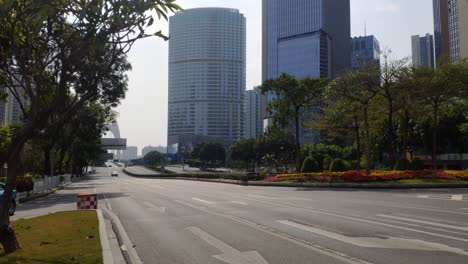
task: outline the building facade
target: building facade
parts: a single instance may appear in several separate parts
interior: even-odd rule
[[[262,24],[263,30],[263,49],[262,74],[263,80],[276,78],[282,73],[287,73],[293,75],[297,78],[312,77],[327,77],[332,78],[350,67],[351,62],[350,31],[350,0],[263,0],[262,5],[263,20]],[[315,133],[311,132],[309,128],[303,126],[300,139],[302,143],[309,143],[319,141],[319,136]],[[262,111],[263,119],[268,119],[266,108],[267,103],[275,98],[275,94],[269,93],[263,99],[263,107]]]
[[[444,57],[449,58],[451,61],[456,62],[464,58],[468,58],[468,0],[433,0],[434,9],[435,45],[435,52],[437,61]]]
[[[200,138],[212,138],[216,140],[221,140],[226,144],[230,144],[240,139],[242,131],[243,97],[246,85],[246,19],[238,10],[225,8],[197,8],[182,11],[171,17],[169,21],[169,82],[168,146],[178,144],[191,145],[191,142],[180,142],[181,139]]]
[[[450,40],[448,23],[448,0],[433,0],[434,24],[434,35],[435,57],[437,62],[444,58],[449,58],[450,54]]]
[[[351,49],[352,51],[351,66],[354,70],[362,65],[373,63],[380,65],[380,55],[381,51],[379,42],[375,36],[371,35],[371,36],[356,37],[352,38]]]
[[[434,44],[433,35],[427,34],[423,37],[416,35],[411,37],[412,47],[412,60],[413,66],[418,67],[424,67],[435,68],[435,61]]]
[[[261,117],[261,99],[262,95],[260,89],[257,87],[252,90],[246,90],[244,98],[244,127],[243,138],[255,138],[263,133],[263,120]]]
[[[125,161],[128,161],[133,160],[138,158],[138,147],[134,146],[127,146],[126,149],[117,154],[117,159]]]

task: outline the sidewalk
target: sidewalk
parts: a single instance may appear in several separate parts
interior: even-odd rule
[[[12,221],[24,218],[31,218],[58,212],[67,211],[72,211],[77,210],[77,195],[81,193],[88,193],[96,191],[90,177],[82,177],[81,181],[73,182],[54,192],[48,195],[44,195],[38,198],[19,204],[15,215],[10,218]],[[104,245],[108,245],[103,250],[103,255],[106,255],[104,264],[126,264],[125,260],[123,256],[115,233],[110,220],[102,217],[98,217],[100,222],[101,244]],[[103,200],[98,204],[99,208],[106,208],[105,204]]]

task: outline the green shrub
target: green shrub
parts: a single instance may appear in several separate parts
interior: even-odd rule
[[[407,170],[410,168],[410,162],[409,160],[405,158],[401,158],[397,163],[394,168],[394,169],[398,171]]]
[[[424,162],[419,158],[415,158],[411,161],[410,168],[412,170],[422,170],[426,167],[424,167]]]
[[[327,155],[326,155],[323,160],[323,166],[322,170],[324,171],[328,171],[330,168],[331,163],[333,162],[333,158],[331,156]]]
[[[341,159],[336,159],[331,163],[329,171],[330,170],[332,172],[341,172],[346,171],[349,169],[350,165],[349,163]]]
[[[315,172],[319,172],[320,170],[320,169],[316,160],[311,157],[306,157],[302,164],[301,171],[303,173]]]
[[[64,176],[60,176],[59,180],[60,178],[60,183],[62,183],[65,179],[65,177]]]

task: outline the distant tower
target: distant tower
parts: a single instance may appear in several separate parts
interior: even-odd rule
[[[418,35],[412,36],[412,58],[413,66],[422,66],[426,67],[435,68],[434,47],[433,35],[427,34],[423,38]]]
[[[242,131],[243,97],[246,86],[246,19],[238,10],[225,8],[197,8],[182,11],[171,17],[169,23],[170,38],[169,43],[169,100],[168,123],[168,145],[194,145],[195,141],[206,140],[218,140],[230,144],[240,139]]]
[[[362,65],[373,63],[380,65],[380,53],[381,51],[379,42],[375,36],[371,35],[370,36],[358,37],[354,37],[351,42],[352,52],[351,65],[353,69],[355,69]]]

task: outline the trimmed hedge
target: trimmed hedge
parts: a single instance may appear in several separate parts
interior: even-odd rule
[[[18,193],[19,192],[25,192],[32,191],[34,188],[34,183],[33,178],[29,177],[17,177],[16,179],[16,183],[15,187]],[[1,179],[0,177],[0,182],[6,182],[6,177],[2,177]]]
[[[306,157],[302,165],[301,170],[302,173],[314,172],[318,172],[321,171],[317,162],[315,159],[309,156],[310,157]]]

